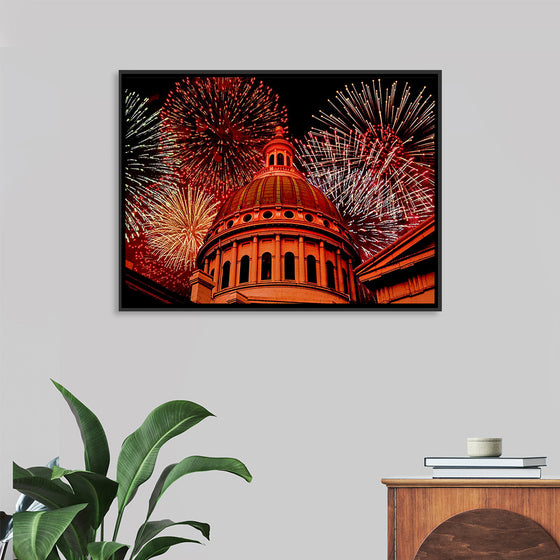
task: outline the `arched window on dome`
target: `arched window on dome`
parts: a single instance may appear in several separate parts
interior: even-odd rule
[[[261,272],[261,280],[271,280],[272,261],[272,257],[271,253],[267,252],[262,255]]]
[[[240,264],[239,283],[244,283],[248,282],[249,278],[249,273],[250,259],[248,255],[246,255],[241,258]]]
[[[286,156],[287,163],[285,163],[289,166],[291,165],[291,161],[289,156]]]
[[[284,155],[282,153],[278,153],[280,154],[277,154],[277,164],[280,165],[284,165]]]
[[[285,280],[295,280],[295,258],[293,252],[287,252],[284,257],[284,276]]]
[[[269,157],[269,165],[274,165],[274,154],[271,154]]]
[[[343,289],[344,293],[348,293],[348,278],[347,273],[345,269],[342,270],[343,285]]]
[[[327,287],[331,289],[336,289],[335,280],[335,269],[334,265],[331,261],[327,261],[326,265],[327,281]]]
[[[313,255],[308,255],[306,260],[307,262],[307,281],[311,283],[317,283],[316,260]]]
[[[224,289],[229,287],[230,268],[231,266],[229,261],[227,261],[223,264],[222,271],[222,278],[221,289]]]
[[[212,279],[214,278],[215,270],[216,269],[213,269],[210,271],[210,275]]]

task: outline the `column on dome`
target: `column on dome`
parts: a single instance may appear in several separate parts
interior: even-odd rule
[[[204,259],[204,271],[207,275],[209,272],[209,259],[208,257]]]
[[[237,272],[238,268],[237,257],[237,242],[235,241],[233,242],[231,264],[232,268],[232,274],[230,286],[233,287],[237,286]]]
[[[348,264],[348,276],[349,288],[351,299],[352,301],[356,301],[355,279],[352,265],[352,261],[349,257]]]
[[[327,284],[326,279],[327,281],[326,267],[325,252],[324,243],[322,240],[320,243],[320,248],[319,253],[320,257],[319,270],[319,285],[325,287]]]
[[[281,258],[280,239],[280,235],[276,234],[275,239],[275,247],[274,264],[272,274],[272,281],[281,281]]]
[[[250,278],[250,283],[256,283],[258,278],[257,274],[258,268],[258,237],[254,235],[251,250],[251,255]]]
[[[305,282],[305,262],[304,249],[303,236],[300,235],[298,242],[298,266],[297,268],[298,272],[298,276],[297,281],[301,283]]]
[[[342,293],[344,284],[343,285],[342,269],[340,256],[341,252],[339,248],[337,248],[336,253],[336,262],[337,276],[336,274],[337,282],[337,290]]]
[[[216,249],[215,269],[214,288],[212,292],[213,296],[219,288],[221,279],[221,254],[220,249]]]

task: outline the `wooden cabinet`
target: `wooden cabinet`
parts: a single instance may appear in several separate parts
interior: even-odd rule
[[[560,560],[560,480],[531,479],[382,479],[388,490],[388,560],[465,560],[469,559],[516,560]]]

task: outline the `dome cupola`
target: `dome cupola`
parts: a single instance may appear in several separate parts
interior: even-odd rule
[[[264,146],[265,168],[284,166],[289,168],[293,168],[294,153],[294,149],[292,144],[284,138],[284,132],[282,126],[276,126],[275,131],[275,136]]]

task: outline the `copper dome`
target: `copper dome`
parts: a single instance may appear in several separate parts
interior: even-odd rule
[[[343,221],[335,206],[319,189],[307,183],[302,176],[296,176],[293,172],[285,174],[258,176],[247,185],[238,190],[225,200],[216,218],[216,223],[233,214],[258,207],[275,206],[300,208],[324,214],[337,221]]]

